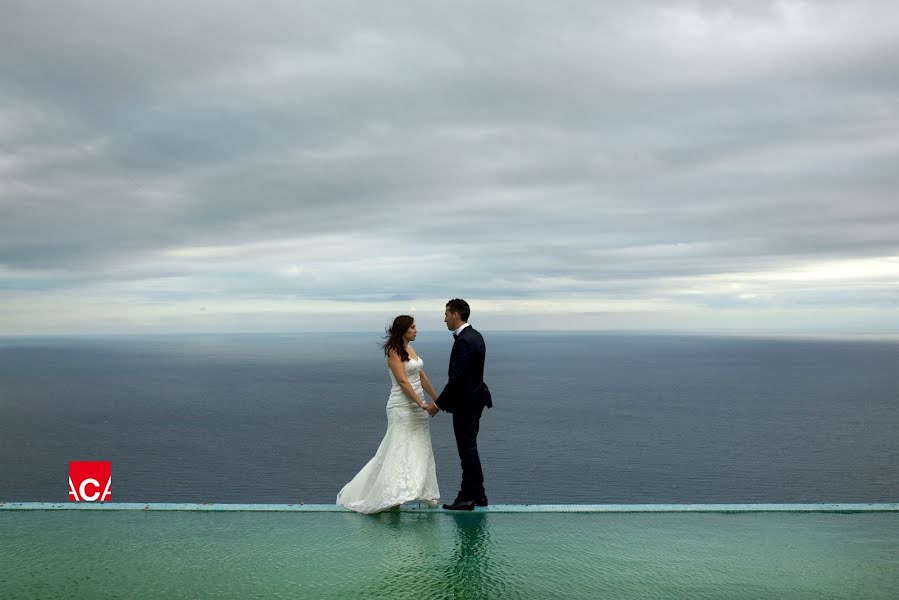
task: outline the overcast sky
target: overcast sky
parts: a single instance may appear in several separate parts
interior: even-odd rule
[[[245,2],[0,0],[0,334],[234,331],[378,330],[398,313],[412,312],[423,330],[441,330],[444,301],[463,296],[473,307],[472,322],[484,329],[614,329],[899,334],[899,2],[500,2]]]

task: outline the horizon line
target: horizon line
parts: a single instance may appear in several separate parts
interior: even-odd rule
[[[706,330],[668,329],[607,329],[579,328],[575,329],[555,328],[531,329],[501,329],[489,329],[489,333],[510,334],[520,333],[527,334],[545,334],[560,333],[576,335],[587,334],[704,337],[779,338],[802,339],[839,340],[899,341],[899,331],[874,333],[868,332],[849,332],[807,331],[710,329]],[[339,330],[297,330],[279,331],[255,330],[213,331],[144,331],[88,332],[42,332],[0,333],[0,339],[55,338],[157,337],[224,336],[264,336],[319,335],[369,335],[382,336],[382,332],[374,333],[370,330],[357,329]],[[418,329],[424,333],[446,333],[446,329]]]

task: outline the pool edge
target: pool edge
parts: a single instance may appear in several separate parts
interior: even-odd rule
[[[794,504],[500,504],[477,508],[475,512],[502,513],[662,513],[685,512],[718,513],[797,512],[801,513],[818,512],[846,513],[899,512],[899,503],[798,503]],[[352,512],[336,504],[234,504],[212,503],[162,503],[68,502],[53,503],[39,502],[0,502],[0,511],[67,510],[112,510],[219,512]],[[430,513],[457,512],[428,507],[423,503],[408,503],[395,510],[402,512],[426,512]]]

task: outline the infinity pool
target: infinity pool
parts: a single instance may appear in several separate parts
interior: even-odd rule
[[[3,600],[46,598],[411,598],[418,599],[445,598],[774,599],[899,599],[899,512],[714,512],[588,512],[497,510],[466,513],[407,509],[367,516],[334,510],[264,511],[157,510],[148,504],[147,510],[0,510],[0,596]]]

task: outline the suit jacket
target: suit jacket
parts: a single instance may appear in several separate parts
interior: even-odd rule
[[[483,380],[486,349],[482,335],[470,325],[461,331],[454,342],[449,362],[448,381],[444,389],[435,402],[440,409],[452,413],[476,412],[484,406],[492,408],[492,398],[489,390]]]

